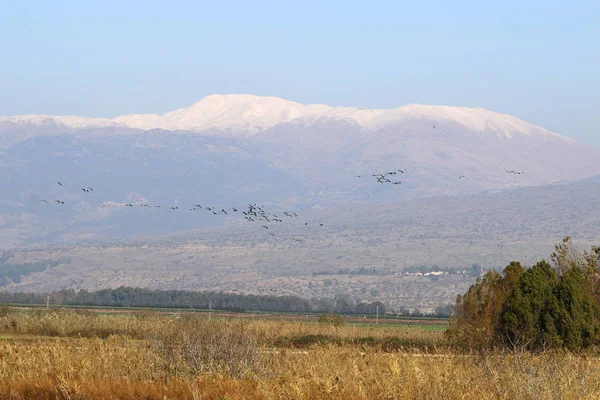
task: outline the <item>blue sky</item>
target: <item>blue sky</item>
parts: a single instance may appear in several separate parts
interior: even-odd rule
[[[409,103],[477,106],[508,113],[595,146],[600,146],[600,54],[598,50],[600,7],[599,2],[571,1],[410,1],[293,1],[4,1],[0,0],[0,115],[39,113],[112,117],[132,113],[162,113],[188,105],[211,93],[245,93],[276,96],[304,103],[323,103],[331,105],[392,108]]]

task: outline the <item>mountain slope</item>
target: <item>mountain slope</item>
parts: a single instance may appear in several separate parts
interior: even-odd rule
[[[438,106],[409,105],[390,110],[374,110],[299,104],[276,98],[245,95],[215,95],[204,98],[190,107],[165,114],[125,116],[113,120],[73,117],[25,116],[0,118],[0,232],[6,243],[17,245],[39,241],[50,242],[54,236],[85,240],[98,238],[163,235],[193,228],[199,225],[228,224],[232,219],[187,218],[185,214],[127,213],[124,204],[141,203],[178,205],[188,210],[197,202],[234,208],[256,202],[277,210],[329,209],[342,206],[369,206],[442,195],[456,196],[578,180],[600,174],[599,151],[513,117],[481,109]],[[69,207],[40,207],[40,200],[68,200]],[[390,182],[379,183],[373,175],[389,173]],[[92,194],[80,190],[90,185],[98,189]],[[56,181],[67,181],[69,188],[58,187]],[[114,209],[97,209],[104,204],[111,204]]]
[[[90,245],[65,247],[74,243],[66,234],[60,234],[62,247],[53,246],[16,252],[14,263],[69,259],[69,263],[24,276],[20,283],[8,285],[6,289],[33,290],[41,291],[66,288],[79,289],[96,289],[126,285],[166,289],[219,290],[258,294],[271,288],[281,295],[291,294],[306,297],[331,297],[340,295],[382,300],[390,306],[430,308],[453,301],[457,294],[465,292],[474,279],[464,275],[446,275],[435,277],[401,275],[402,270],[412,267],[469,269],[475,262],[486,268],[502,268],[514,259],[530,265],[542,258],[548,258],[554,247],[565,235],[571,235],[582,250],[599,243],[600,178],[568,184],[560,184],[457,197],[442,196],[405,202],[302,212],[297,219],[270,225],[271,236],[259,226],[238,220],[222,226],[201,225],[183,234],[150,239],[143,237],[127,241],[110,240]],[[162,219],[163,224],[174,221],[171,217]],[[75,231],[86,228],[80,224]]]

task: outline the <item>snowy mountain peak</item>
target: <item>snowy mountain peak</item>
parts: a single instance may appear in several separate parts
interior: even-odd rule
[[[246,133],[254,133],[280,123],[287,122],[299,117],[307,115],[323,113],[332,108],[324,105],[304,105],[274,97],[262,97],[250,95],[236,94],[234,95],[214,95],[208,96],[186,108],[173,111],[163,115],[158,122],[158,127],[171,130],[204,130],[208,129],[227,130],[246,130]]]
[[[94,128],[132,128],[144,130],[157,129],[180,131],[211,132],[215,134],[238,137],[244,137],[254,135],[277,125],[294,121],[295,126],[302,125],[308,126],[317,121],[329,120],[356,124],[362,129],[373,132],[410,121],[418,120],[423,122],[423,126],[448,124],[463,126],[472,132],[493,134],[504,139],[510,139],[520,136],[537,137],[574,143],[575,141],[531,124],[514,117],[479,108],[475,108],[411,104],[392,109],[368,109],[352,107],[335,107],[319,104],[306,105],[274,97],[264,97],[245,94],[231,94],[227,95],[215,94],[206,97],[186,108],[178,109],[162,115],[150,114],[127,115],[111,119],[64,116],[30,115],[0,118],[0,126],[28,128],[45,126],[80,130]]]

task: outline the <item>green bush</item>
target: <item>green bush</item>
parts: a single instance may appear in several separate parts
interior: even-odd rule
[[[557,247],[552,257],[553,265],[542,260],[526,271],[518,262],[511,262],[500,275],[491,271],[469,288],[466,294],[458,296],[447,335],[458,345],[471,348],[486,349],[493,347],[536,350],[564,348],[573,351],[585,349],[595,343],[600,327],[599,313],[600,309],[600,250],[594,247],[590,253],[577,254],[567,236]]]

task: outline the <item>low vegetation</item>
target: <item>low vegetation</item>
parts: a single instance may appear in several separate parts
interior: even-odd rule
[[[600,398],[600,361],[598,357],[599,293],[598,274],[600,249],[579,253],[567,237],[556,249],[550,262],[542,261],[527,269],[517,262],[510,263],[501,275],[491,270],[456,301],[455,314],[447,331],[425,330],[421,324],[388,324],[384,321],[351,319],[328,313],[320,317],[272,320],[263,317],[241,318],[203,313],[130,310],[0,307],[0,398],[81,399],[371,399],[380,398],[409,399],[535,399],[539,398],[590,399]]]
[[[317,398],[352,399],[395,398],[399,399],[562,398],[568,399],[597,398],[600,393],[598,360],[589,353],[583,355],[555,352],[537,354],[494,350],[484,356],[455,349],[445,333],[414,328],[334,323],[337,317],[329,316],[320,321],[275,321],[209,317],[205,314],[185,314],[149,312],[115,313],[63,310],[31,310],[3,307],[0,314],[0,398],[83,399],[277,399],[284,398],[313,399]]]

